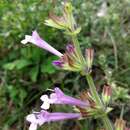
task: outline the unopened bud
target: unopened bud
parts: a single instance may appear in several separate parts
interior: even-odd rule
[[[109,104],[111,97],[112,93],[112,89],[111,86],[104,85],[106,86],[103,87],[102,98],[103,102],[107,105]]]
[[[71,3],[70,2],[66,2],[65,4],[64,2],[64,9],[67,14],[71,14],[73,10],[73,7]]]
[[[91,48],[88,49],[86,49],[86,53],[84,54],[86,54],[87,66],[88,70],[92,71],[91,70],[94,56],[94,50]]]
[[[115,126],[115,130],[125,130],[125,126],[126,122],[122,119],[116,119]]]

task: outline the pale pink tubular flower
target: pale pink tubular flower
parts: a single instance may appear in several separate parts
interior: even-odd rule
[[[89,102],[82,101],[78,99],[74,98],[70,96],[65,95],[60,89],[56,87],[54,90],[54,93],[51,94],[49,98],[48,95],[44,95],[40,97],[42,98],[39,98],[43,101],[43,105],[42,103],[41,108],[46,110],[49,109],[51,103],[52,104],[62,104],[71,105],[78,106],[82,108],[85,108],[89,106]]]
[[[59,57],[62,57],[64,55],[50,45],[45,41],[42,39],[41,38],[37,32],[38,31],[33,31],[32,34],[32,36],[28,35],[25,35],[25,39],[20,42],[24,44],[25,44],[29,42],[37,46],[46,50]]]
[[[34,112],[33,114],[29,114],[26,118],[27,121],[31,123],[29,129],[30,130],[37,130],[37,127],[43,125],[45,122],[58,121],[69,119],[73,119],[77,118],[75,119],[79,118],[78,119],[82,116],[81,115],[80,113],[64,113],[60,112],[50,113],[46,111],[42,110],[39,112]]]

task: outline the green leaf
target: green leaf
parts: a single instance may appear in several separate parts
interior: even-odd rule
[[[32,64],[32,62],[28,60],[24,59],[18,59],[20,60],[16,60],[14,61],[3,65],[3,68],[8,70],[12,70],[16,68],[17,70],[18,68],[18,70],[23,68],[31,64]]]
[[[7,70],[13,70],[15,68],[15,64],[13,63],[7,63],[3,65],[3,68]]]
[[[52,56],[47,59],[46,60],[46,61],[42,63],[41,68],[41,72],[44,73],[52,74],[56,72],[56,70],[54,66],[52,65],[52,61],[57,59],[56,58],[55,56]]]
[[[20,59],[15,61],[15,65],[17,69],[21,69],[31,64],[32,64],[32,62],[28,60],[24,59]]]
[[[29,73],[30,77],[33,82],[36,82],[39,70],[39,67],[37,66],[35,67],[33,67]]]
[[[19,95],[20,101],[20,105],[23,105],[23,102],[27,95],[27,92],[23,89],[21,87]]]

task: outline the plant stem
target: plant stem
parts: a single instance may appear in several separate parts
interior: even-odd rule
[[[103,106],[103,105],[100,98],[98,94],[95,86],[92,78],[90,74],[89,73],[86,77],[87,80],[89,85],[90,91],[93,97],[97,104],[101,106],[102,108]]]
[[[104,111],[105,113],[105,108],[99,96],[94,83],[92,78],[90,74],[88,74],[87,73],[86,78],[88,82],[91,93],[97,105],[99,105]],[[73,43],[76,49],[77,56],[78,56],[82,64],[84,64],[85,63],[84,58],[82,54],[81,47],[80,49],[80,44],[79,43],[76,35],[73,35],[72,38]],[[114,130],[112,125],[107,115],[105,114],[102,118],[102,120],[104,124],[105,129],[108,130]],[[73,27],[72,30],[73,32]]]
[[[108,29],[108,35],[110,36],[113,46],[114,53],[115,61],[115,69],[118,70],[118,59],[117,46],[114,38],[110,31]]]
[[[105,110],[104,106],[99,96],[95,86],[92,78],[90,74],[86,75],[86,78],[88,82],[91,93],[97,105],[98,103],[99,107],[100,105],[102,109]],[[107,130],[114,130],[112,125],[107,115],[106,115],[102,117],[102,120],[104,124],[104,126],[106,129]]]
[[[77,54],[81,62],[84,63],[84,59],[81,51],[80,45],[76,36],[74,35],[73,34],[72,39],[73,43],[76,49]]]
[[[114,130],[114,129],[111,122],[106,114],[103,118],[102,116],[102,120],[106,129],[107,130]]]

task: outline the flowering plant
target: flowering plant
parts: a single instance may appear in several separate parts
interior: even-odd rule
[[[50,15],[50,19],[46,20],[45,23],[47,25],[64,31],[64,33],[72,38],[72,44],[68,44],[66,47],[66,51],[63,54],[54,48],[50,45],[44,40],[40,37],[36,30],[34,31],[33,32],[31,36],[30,35],[26,35],[24,40],[20,41],[24,44],[28,43],[29,42],[33,44],[50,52],[60,58],[58,59],[60,60],[53,61],[52,64],[58,68],[61,69],[68,71],[79,72],[84,76],[85,76],[89,86],[89,90],[80,93],[79,99],[67,95],[63,93],[61,89],[57,87],[55,87],[52,93],[50,96],[46,95],[42,95],[40,99],[43,103],[41,106],[41,110],[38,112],[34,112],[26,117],[26,120],[31,123],[30,124],[29,130],[36,130],[38,126],[42,126],[45,122],[58,121],[68,119],[85,119],[89,117],[102,120],[104,126],[103,129],[108,130],[126,130],[130,129],[125,126],[125,121],[121,118],[116,120],[115,127],[112,123],[108,117],[108,113],[113,109],[109,106],[109,104],[111,100],[112,93],[112,89],[110,85],[105,85],[102,92],[102,96],[100,96],[96,88],[93,80],[91,74],[92,70],[92,66],[94,54],[94,50],[90,48],[86,49],[85,51],[85,55],[83,55],[77,37],[81,30],[81,28],[77,26],[76,22],[73,16],[73,8],[71,4],[72,3],[68,2],[64,3],[63,11],[63,15],[61,17],[57,16],[56,15],[51,13]],[[51,103],[52,104],[71,105],[75,107],[75,112],[71,113],[57,112],[51,113],[47,111],[50,107]]]

